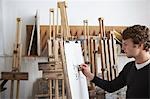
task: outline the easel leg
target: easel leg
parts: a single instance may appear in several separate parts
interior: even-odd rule
[[[19,90],[20,82],[21,81],[17,80],[17,87],[16,91],[17,89],[16,94],[16,99],[19,99]]]
[[[14,84],[14,80],[11,80],[11,86],[10,95],[10,99],[13,99],[13,94]]]
[[[52,99],[52,80],[49,80],[49,93],[50,99]]]
[[[58,89],[59,91],[58,86],[58,80],[59,79],[55,80],[55,99],[59,99],[59,94]]]
[[[65,99],[65,85],[64,87],[65,82],[64,84],[64,78],[62,81],[62,99]]]

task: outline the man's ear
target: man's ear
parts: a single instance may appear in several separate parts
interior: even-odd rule
[[[142,43],[140,44],[136,44],[136,47],[138,48],[142,47],[140,48],[144,49],[144,44]]]
[[[144,49],[144,44],[134,44],[133,47],[136,48],[143,47]]]

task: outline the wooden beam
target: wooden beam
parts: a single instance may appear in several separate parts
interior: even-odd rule
[[[48,71],[47,69],[47,71],[43,71],[42,77],[48,79],[53,80],[60,79],[64,79],[63,72],[62,70],[56,70],[58,71],[54,70]]]
[[[28,72],[2,72],[1,75],[3,80],[28,80]]]
[[[38,63],[38,66],[39,70],[54,70],[55,68],[56,63],[54,62],[40,62],[42,63]]]

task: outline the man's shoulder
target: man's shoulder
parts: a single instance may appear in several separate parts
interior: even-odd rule
[[[124,66],[128,66],[135,65],[135,61],[131,61],[129,62]]]
[[[135,66],[135,61],[131,61],[129,62],[125,65],[123,69],[126,70],[132,69],[130,68],[134,66]]]

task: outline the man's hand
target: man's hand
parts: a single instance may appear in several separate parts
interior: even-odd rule
[[[91,81],[92,79],[93,81],[94,76],[95,75],[91,73],[88,65],[86,64],[81,64],[80,67],[83,73],[87,78],[87,79]]]

